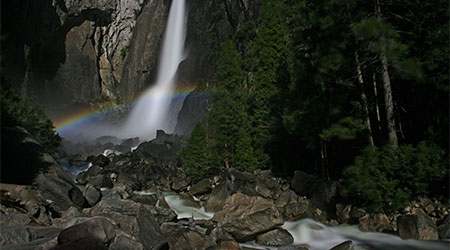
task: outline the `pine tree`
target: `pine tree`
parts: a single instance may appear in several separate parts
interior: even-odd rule
[[[182,158],[186,172],[195,182],[211,174],[215,166],[213,161],[212,152],[209,145],[206,132],[204,127],[200,122],[194,129],[191,135],[187,141],[187,145],[180,154],[181,159]]]

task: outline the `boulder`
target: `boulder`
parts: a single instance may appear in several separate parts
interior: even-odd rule
[[[158,206],[163,208],[170,209],[170,208],[167,202],[164,197],[163,193],[161,192],[157,192],[150,195],[142,195],[134,194],[131,198],[131,200],[136,201],[136,202],[157,207]]]
[[[209,236],[201,234],[195,231],[187,230],[182,230],[172,234],[168,238],[168,242],[170,249],[184,250],[199,249],[206,249],[212,247],[216,245],[214,241]]]
[[[274,230],[258,235],[256,239],[256,243],[261,245],[270,246],[280,246],[289,245],[293,243],[294,239],[293,237],[287,230],[283,229],[274,229]]]
[[[359,218],[359,228],[361,231],[368,232],[381,232],[387,230],[393,230],[393,226],[390,223],[390,221],[386,214],[369,214]]]
[[[438,231],[435,222],[430,218],[426,216],[422,215],[404,215],[406,216],[401,216],[397,218],[397,225],[400,237],[404,239],[429,240],[438,240],[439,238]]]
[[[93,218],[67,228],[60,232],[57,240],[59,246],[64,246],[69,245],[69,243],[79,242],[80,240],[84,239],[88,242],[99,242],[106,246],[114,239],[115,235],[114,227],[111,222],[104,218]]]
[[[91,206],[93,206],[100,200],[101,196],[101,191],[94,187],[95,186],[88,185],[85,187],[84,194],[85,199],[86,197],[87,203]]]
[[[89,156],[87,159],[87,161],[92,163],[94,166],[96,165],[102,168],[109,164],[110,162],[110,161],[107,157],[102,154],[101,154],[97,156]]]
[[[99,175],[92,176],[88,178],[87,184],[99,188],[105,187],[108,188],[112,188],[114,185],[108,176],[107,176],[103,174],[99,174]]]
[[[159,225],[165,222],[170,221],[177,217],[176,215],[172,210],[160,207],[151,206],[142,204],[129,200],[108,199],[104,198],[92,208],[87,213],[92,216],[98,215],[107,217],[111,219],[116,223],[118,228],[131,235],[139,239],[143,246],[147,249],[159,248],[166,243],[166,239],[162,233]]]
[[[300,195],[304,195],[308,196],[315,205],[321,208],[325,208],[330,204],[334,202],[338,193],[337,190],[337,182],[323,179],[317,177],[306,173],[301,171],[295,171],[294,175],[291,181],[291,187],[296,193]]]
[[[223,229],[224,228],[218,227],[214,227],[209,234],[209,236],[213,238],[215,242],[220,241],[225,241],[230,240],[234,241],[234,239],[231,234],[230,234]]]
[[[138,157],[145,158],[154,158],[158,159],[163,153],[170,150],[170,148],[165,144],[157,144],[150,142],[144,142],[146,143],[141,143],[135,151],[135,153]]]
[[[447,214],[442,221],[440,221],[438,228],[438,232],[440,240],[441,239],[450,239],[450,215]]]
[[[1,225],[0,236],[0,246],[11,245],[15,245],[29,242],[34,241],[40,239],[50,239],[56,237],[61,230],[60,228],[42,227],[18,226],[11,226]]]
[[[212,193],[210,195],[205,207],[207,212],[216,212],[220,211],[223,207],[229,196],[230,195],[226,183],[221,183],[213,189]]]
[[[331,250],[353,250],[355,249],[355,245],[352,241],[348,240],[349,241],[345,241],[337,245],[330,249]]]
[[[226,241],[221,241],[216,247],[217,250],[239,250],[241,249],[238,243],[234,241],[230,240],[224,240]]]
[[[172,183],[172,189],[176,191],[179,191],[186,188],[190,183],[191,181],[191,179],[185,175],[182,175],[175,178],[174,179]]]
[[[214,215],[213,220],[218,222],[218,226],[222,227],[226,231],[230,233],[239,241],[245,241],[253,238],[258,234],[270,230],[283,223],[282,216],[274,204],[270,201],[260,197],[250,197],[240,193],[236,193],[230,197],[230,198],[225,204],[221,211],[218,212]]]
[[[122,235],[118,235],[111,244],[109,248],[109,250],[144,250],[144,249],[143,245],[135,240],[134,240],[129,237]]]
[[[194,184],[190,187],[189,192],[194,195],[199,195],[207,193],[211,190],[211,180],[209,179],[202,179],[202,180]]]

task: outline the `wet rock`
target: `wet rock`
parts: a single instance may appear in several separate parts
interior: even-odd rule
[[[199,195],[207,193],[211,190],[211,180],[209,179],[202,179],[202,180],[194,184],[190,187],[189,192],[194,195]]]
[[[393,230],[393,226],[390,223],[390,221],[386,214],[369,214],[359,218],[359,228],[361,231],[368,232],[381,232],[385,230]]]
[[[277,249],[281,250],[309,250],[309,247],[308,247],[304,245],[295,245],[291,246],[284,246]]]
[[[397,225],[400,237],[404,239],[430,240],[438,240],[439,238],[438,231],[435,222],[430,218],[426,216],[422,215],[404,215],[406,216],[401,216],[397,218]]]
[[[109,250],[144,250],[144,249],[143,245],[135,240],[134,240],[129,237],[122,235],[116,236],[114,240],[109,247]]]
[[[115,236],[114,226],[107,219],[101,218],[93,218],[72,226],[63,230],[58,236],[58,246],[64,246],[73,245],[71,243],[78,242],[84,239],[88,242],[94,243],[99,242],[104,246],[108,245],[112,240]]]
[[[201,234],[195,231],[187,230],[182,230],[172,234],[168,238],[168,242],[170,249],[188,250],[195,249],[206,249],[209,247],[216,246],[215,242],[211,238],[206,235]]]
[[[258,197],[250,197],[240,193],[236,193],[230,197],[230,198],[225,204],[221,211],[218,212],[214,215],[213,220],[218,222],[218,225],[234,236],[237,241],[244,241],[253,238],[258,234],[270,230],[283,223],[282,215],[271,201]]]
[[[282,246],[292,244],[294,240],[292,236],[287,230],[283,229],[277,229],[258,235],[256,239],[256,243],[261,245],[270,246]]]
[[[163,193],[161,192],[156,192],[156,193],[149,195],[140,195],[136,194],[131,197],[131,200],[136,201],[136,202],[157,207],[161,207],[163,208],[170,209],[170,208],[164,197]]]
[[[88,184],[85,188],[84,192],[84,196],[90,206],[94,206],[100,199],[101,198],[101,194],[100,190],[99,190],[93,186],[89,185]]]
[[[355,246],[353,242],[349,240],[350,241],[346,241],[339,244],[330,249],[331,250],[354,250],[355,248]]]
[[[169,3],[165,1],[153,1],[144,5],[136,21],[133,31],[132,39],[127,50],[127,55],[123,64],[123,70],[121,75],[120,90],[121,99],[127,102],[133,100],[141,92],[148,82],[151,82],[153,76],[152,72],[155,66],[158,53],[159,52],[158,47],[166,24],[169,5]]]
[[[229,196],[230,195],[226,183],[221,183],[213,189],[212,193],[210,195],[205,207],[207,212],[215,212],[220,211],[223,207]]]

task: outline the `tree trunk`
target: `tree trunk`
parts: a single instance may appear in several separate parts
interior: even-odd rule
[[[381,132],[381,124],[380,111],[378,99],[378,93],[377,88],[376,75],[374,72],[372,76],[373,80],[374,94],[375,98],[375,102],[376,110],[378,125],[378,131]]]
[[[388,65],[386,56],[383,51],[380,56],[383,69],[382,77],[383,81],[384,95],[385,103],[385,107],[387,119],[387,123],[389,140],[393,147],[396,148],[398,147],[398,141],[397,137],[395,121],[394,112],[394,108],[392,94],[390,79],[388,69]]]
[[[375,146],[374,143],[372,132],[371,122],[370,121],[367,99],[364,86],[364,81],[361,68],[361,64],[359,59],[359,55],[356,49],[354,55],[355,55],[356,67],[358,77],[358,81],[360,85],[361,91],[361,99],[363,108],[365,125],[368,131],[367,133],[367,137],[369,144],[373,147]]]
[[[385,108],[386,112],[387,120],[388,134],[389,140],[393,147],[396,148],[398,147],[398,141],[396,131],[394,112],[394,108],[392,94],[390,78],[388,68],[388,61],[386,55],[386,39],[383,34],[381,37],[381,49],[380,58],[382,66],[382,77],[384,93]],[[381,22],[381,9],[380,4],[378,0],[376,2],[376,11],[377,17]]]

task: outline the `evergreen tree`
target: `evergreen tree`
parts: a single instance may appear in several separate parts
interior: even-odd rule
[[[186,147],[181,151],[180,156],[183,160],[184,166],[188,175],[195,181],[197,181],[207,176],[212,173],[215,165],[214,164],[211,150],[209,147],[209,145],[206,132],[203,125],[200,122],[194,129],[191,135],[187,141]]]
[[[270,140],[271,136],[271,131],[279,118],[279,113],[275,112],[281,108],[277,104],[280,98],[280,90],[283,84],[280,79],[286,76],[280,75],[280,72],[287,73],[280,67],[288,65],[288,52],[289,46],[287,21],[285,14],[287,10],[285,5],[282,1],[268,0],[263,2],[259,22],[259,26],[257,30],[257,37],[254,44],[251,66],[254,73],[252,81],[250,83],[250,110],[252,125],[252,135],[255,147],[255,152],[258,156],[258,161],[263,165],[267,164],[269,158],[264,148]]]

